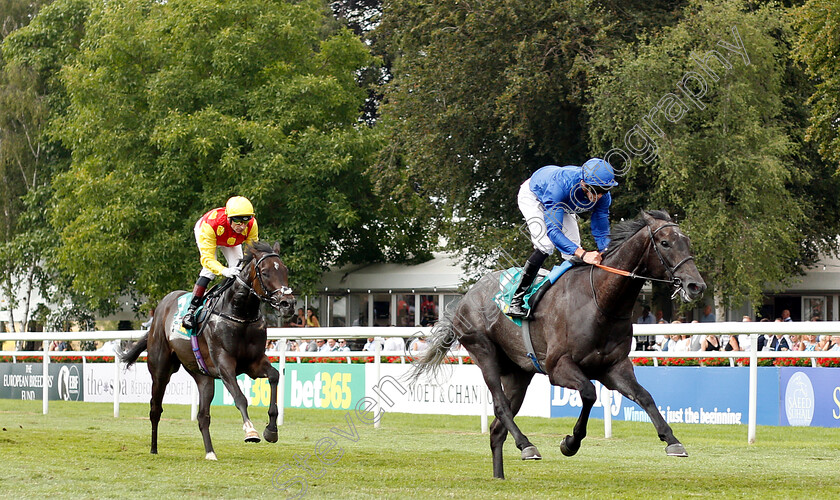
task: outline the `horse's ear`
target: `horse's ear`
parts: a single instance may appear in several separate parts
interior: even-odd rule
[[[645,222],[645,223],[649,225],[654,223],[654,219],[650,214],[649,212],[645,210],[641,210],[640,216]]]
[[[280,255],[280,251],[281,249],[280,245],[278,241],[275,241],[272,248],[273,252],[279,255]]]

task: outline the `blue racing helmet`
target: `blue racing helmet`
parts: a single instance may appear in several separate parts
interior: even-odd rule
[[[583,164],[582,168],[583,174],[583,180],[586,185],[608,188],[614,187],[618,184],[615,180],[614,168],[605,160],[598,158],[592,158]]]

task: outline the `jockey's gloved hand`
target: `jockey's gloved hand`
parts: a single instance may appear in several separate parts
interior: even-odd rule
[[[222,275],[228,278],[230,278],[234,277],[238,275],[240,271],[238,268],[234,267],[230,267],[222,270]]]

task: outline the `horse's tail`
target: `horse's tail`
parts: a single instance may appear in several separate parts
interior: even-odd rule
[[[122,361],[126,363],[126,369],[136,362],[142,352],[146,350],[148,342],[148,337],[149,333],[147,333],[142,337],[126,352],[121,352],[119,347],[115,346],[115,350]]]
[[[427,340],[428,347],[418,357],[414,362],[409,377],[409,382],[415,382],[422,374],[430,373],[435,379],[451,348],[457,339],[457,333],[453,325],[450,312],[448,310],[437,324],[433,326],[430,334]]]

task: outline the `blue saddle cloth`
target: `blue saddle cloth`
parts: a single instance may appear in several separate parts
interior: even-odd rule
[[[520,280],[522,272],[522,268],[514,267],[501,272],[499,280],[499,290],[494,296],[494,301],[501,311],[506,314],[509,308],[512,297],[515,292]],[[534,282],[529,289],[525,297],[524,309],[531,309],[532,305],[530,301],[533,295],[537,293],[541,288],[550,286],[558,280],[566,271],[575,265],[569,261],[564,261],[562,264],[555,266],[549,271],[541,270],[540,274],[535,278]],[[522,318],[509,318],[518,326],[522,326]]]

